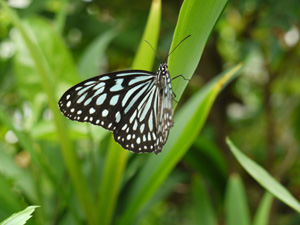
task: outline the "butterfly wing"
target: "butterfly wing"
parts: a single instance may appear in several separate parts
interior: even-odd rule
[[[124,148],[137,153],[146,152],[152,152],[162,148],[157,148],[157,140],[159,140],[157,129],[158,121],[157,112],[161,111],[162,101],[159,94],[159,90],[155,84],[156,74],[145,71],[137,70],[125,71],[107,74],[95,77],[82,82],[69,89],[61,98],[59,102],[59,108],[65,116],[72,120],[83,122],[87,122],[104,127],[106,129],[113,131],[115,140]]]

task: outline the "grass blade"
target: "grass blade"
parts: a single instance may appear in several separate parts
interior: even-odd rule
[[[209,195],[206,190],[205,187],[204,183],[202,182],[198,176],[195,176],[193,180],[192,191],[194,204],[195,206],[195,224],[204,225],[217,225],[216,216],[213,209],[212,203],[209,198]]]
[[[261,185],[267,190],[280,200],[295,210],[300,213],[300,204],[295,197],[292,196],[290,192],[270,175],[266,170],[242,153],[233,143],[228,137],[226,141],[231,151],[243,168]]]
[[[243,184],[241,178],[236,174],[234,174],[230,176],[227,187],[225,195],[225,204],[226,224],[229,225],[250,225],[250,214],[247,201],[246,192]]]
[[[268,225],[269,217],[270,212],[273,200],[273,195],[272,195],[268,192],[266,192],[263,197],[259,206],[257,210],[253,221],[253,225]]]
[[[132,65],[132,69],[140,69],[150,71],[152,70],[153,65],[155,58],[155,54],[151,48],[145,41],[146,40],[150,43],[154,50],[156,49],[159,36],[160,27],[161,15],[161,0],[153,0],[145,29],[134,60]]]
[[[123,149],[120,145],[116,143],[112,135],[111,136],[110,146],[109,148],[103,175],[102,180],[101,188],[99,194],[99,204],[97,212],[98,212],[98,224],[106,225],[110,224],[113,214],[121,183],[125,167],[127,162],[128,156],[128,152]]]

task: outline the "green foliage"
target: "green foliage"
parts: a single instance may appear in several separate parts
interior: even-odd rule
[[[254,162],[238,150],[236,146],[229,140],[231,139],[227,139],[227,142],[232,152],[239,162],[248,173],[267,190],[271,193],[276,197],[300,213],[300,202],[295,199],[286,189],[286,188],[279,183],[272,177],[261,167]]]
[[[119,1],[60,1],[52,0],[32,1],[30,5],[14,9],[12,3],[0,0],[0,200],[0,221],[27,207],[22,213],[25,223],[34,209],[33,204],[42,206],[27,224],[165,224],[220,224],[234,225],[299,224],[300,202],[294,196],[299,196],[300,185],[299,160],[299,98],[299,40],[295,43],[295,36],[299,38],[298,1],[270,4],[266,1],[229,2],[226,8],[227,0],[184,0],[180,9],[181,2],[153,0],[152,3],[134,0],[130,3]],[[58,110],[57,101],[68,88],[80,81],[99,74],[127,68],[149,70],[156,69],[155,54],[145,41],[146,39],[163,60],[182,39],[191,34],[169,57],[168,61],[171,77],[182,74],[189,82],[181,78],[171,81],[178,105],[174,100],[174,126],[171,130],[168,141],[160,154],[133,154],[121,148],[113,139],[111,134],[100,127],[68,121]],[[224,140],[228,134],[244,151],[245,155],[228,139],[229,151]],[[243,168],[260,184],[262,188],[246,176]],[[282,201],[273,204],[274,197]]]
[[[246,192],[241,180],[239,176],[234,174],[230,176],[226,190],[225,198],[226,220],[226,224],[231,225],[249,225],[250,223],[250,215],[247,201],[246,196]]]

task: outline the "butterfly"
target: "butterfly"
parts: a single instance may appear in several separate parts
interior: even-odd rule
[[[140,153],[153,152],[157,154],[161,151],[168,138],[170,129],[173,125],[173,96],[176,96],[172,89],[170,74],[168,70],[168,66],[165,62],[160,64],[156,73],[140,70],[129,70],[109,73],[91,78],[80,83],[72,87],[63,94],[58,103],[60,109],[64,116],[74,121],[85,122],[100,126],[112,132],[116,142],[120,144],[123,148],[136,153]],[[180,42],[167,57],[186,39],[189,35]],[[174,79],[181,76],[185,79],[181,74],[173,78]]]

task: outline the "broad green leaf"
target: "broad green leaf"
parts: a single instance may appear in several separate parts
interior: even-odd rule
[[[195,223],[193,224],[204,225],[213,225],[217,224],[216,217],[216,216],[214,212],[211,200],[209,198],[209,194],[206,190],[205,186],[203,182],[200,178],[199,176],[195,176],[193,180],[192,190],[194,206],[195,214]]]
[[[104,72],[104,70],[100,67],[103,67],[104,62],[106,62],[105,51],[109,44],[112,40],[117,34],[117,30],[111,30],[99,35],[87,48],[83,53],[81,59],[80,59],[78,68],[80,73],[82,77],[87,78],[98,75]]]
[[[181,74],[188,79],[192,77],[201,57],[203,50],[211,32],[227,3],[227,0],[185,0],[181,8],[170,51],[184,38],[189,35],[192,36],[186,40],[170,55],[168,63],[170,71],[172,77]],[[172,87],[179,99],[188,83],[183,81],[180,77],[176,81],[172,82]]]
[[[266,170],[242,153],[233,143],[228,137],[226,141],[231,151],[243,168],[261,185],[272,194],[280,200],[295,210],[300,213],[300,205],[299,201],[292,196],[290,192],[270,175]]]
[[[137,214],[142,208],[152,197],[169,174],[191,145],[201,129],[208,115],[208,113],[217,95],[227,81],[239,70],[241,66],[236,66],[235,68],[214,80],[196,93],[176,114],[174,120],[174,126],[170,132],[169,139],[161,153],[157,155],[149,155],[149,158],[140,172],[128,194],[128,204],[120,221],[119,224],[130,224],[134,219]]]
[[[31,214],[36,210],[34,209],[40,206],[30,206],[28,207],[22,211],[14,214],[8,218],[4,221],[0,223],[0,225],[24,225],[32,216]]]
[[[268,225],[270,213],[271,208],[273,200],[273,195],[268,192],[266,192],[263,197],[259,206],[255,214],[254,220],[253,221],[253,225]]]
[[[225,204],[226,224],[229,225],[249,225],[250,223],[250,214],[247,201],[247,197],[244,186],[241,179],[237,174],[232,174],[229,179],[226,190],[225,197]]]
[[[98,222],[102,224],[110,224],[112,218],[116,203],[117,198],[120,190],[121,182],[121,178],[122,178],[129,154],[130,153],[121,148],[121,146],[115,143],[113,139],[108,150],[108,155],[105,164],[104,172],[103,177],[101,181],[99,196],[100,196],[98,209],[99,214],[98,217]],[[143,35],[143,39],[152,40],[154,47],[156,46],[158,38],[160,21],[161,9],[161,4],[160,0],[153,0],[150,11],[146,27]],[[154,55],[149,53],[149,47],[145,46],[142,39],[139,48],[134,60],[132,68],[137,70],[137,68],[146,70],[152,67],[154,60]],[[144,59],[141,62],[140,58]]]
[[[65,82],[68,84],[75,84],[78,80],[78,75],[72,58],[62,39],[58,35],[50,23],[43,19],[36,17],[35,17],[22,21],[22,23],[25,28],[28,35],[35,44],[38,45],[50,68],[53,74],[48,78],[51,79],[51,83],[56,83],[56,87],[61,84],[55,81],[59,80]],[[39,72],[36,68],[34,60],[28,47],[20,33],[16,33],[12,36],[17,49],[16,55],[14,58],[14,68],[19,91],[22,97],[23,96],[30,100],[34,99],[39,93],[43,93],[43,88],[41,85],[41,81],[38,74]],[[64,86],[61,82],[63,89],[65,89],[66,85]]]

